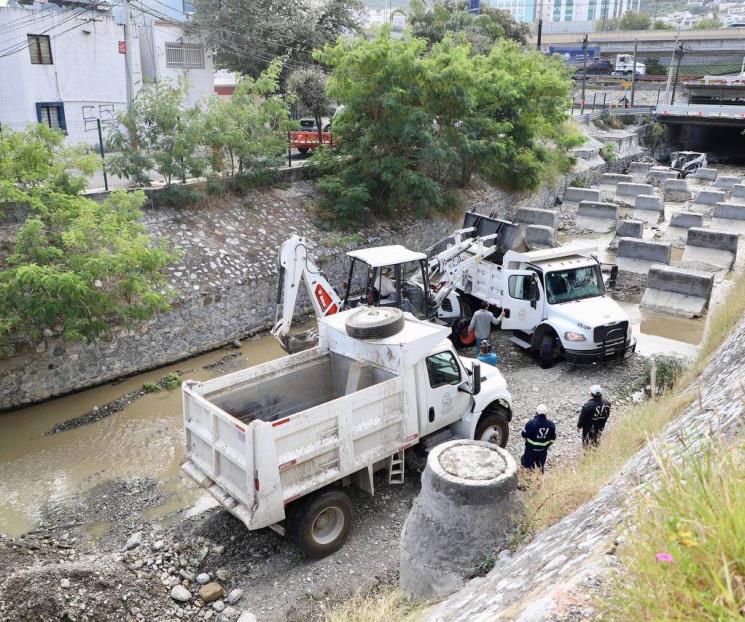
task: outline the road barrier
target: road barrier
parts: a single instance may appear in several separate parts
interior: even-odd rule
[[[565,192],[564,199],[565,202],[579,202],[584,200],[600,202],[600,191],[595,189],[572,187],[567,187]]]
[[[654,188],[651,184],[634,183],[622,182],[616,185],[616,195],[620,197],[635,197],[639,195],[650,195],[654,192]]]
[[[664,204],[661,198],[655,195],[649,194],[640,194],[635,197],[634,208],[638,210],[647,210],[660,212],[664,212]]]
[[[679,212],[671,215],[670,226],[675,227],[688,229],[694,227],[703,227],[703,215],[698,213],[690,212]]]
[[[645,177],[651,168],[651,163],[643,162],[631,162],[628,169],[628,173],[633,176],[641,176]]]
[[[738,247],[738,235],[736,234],[714,229],[702,228],[689,228],[686,245],[690,246],[708,248],[719,250],[724,250],[736,254]]]
[[[715,205],[713,213],[713,216],[717,218],[739,220],[745,220],[745,205],[740,205],[724,202],[720,202]]]
[[[695,195],[694,203],[705,205],[714,205],[721,202],[724,202],[726,197],[725,192],[717,190],[701,190]]]
[[[631,220],[625,220],[619,221],[616,227],[616,235],[621,238],[636,238],[641,239],[643,235],[644,224],[643,221],[629,219]]]
[[[634,181],[633,177],[631,175],[612,173],[606,173],[601,176],[599,181],[599,185],[603,185],[614,186],[618,183],[623,182],[628,182],[630,183]]]
[[[700,315],[708,305],[712,291],[714,278],[713,274],[664,266],[653,266],[649,269],[646,287],[641,302],[641,306],[663,312],[692,317]]]
[[[641,261],[665,264],[669,265],[671,260],[672,251],[672,247],[670,243],[655,242],[629,238],[620,238],[618,245],[618,259],[622,258]]]
[[[525,241],[531,250],[542,248],[552,248],[556,245],[555,240],[555,229],[549,226],[532,224],[526,226],[525,233]]]
[[[590,201],[583,201],[585,200],[579,202],[577,215],[590,218],[609,219],[618,220],[620,207],[613,203]]]
[[[667,180],[672,180],[678,178],[678,173],[667,168],[652,167],[646,176],[650,179],[661,183]]]
[[[559,225],[559,214],[555,210],[551,210],[532,208],[519,208],[516,213],[515,221],[519,223],[531,225],[541,225],[557,229]]]
[[[697,180],[708,181],[714,181],[717,179],[718,173],[717,169],[707,168],[698,168],[690,177]]]
[[[743,184],[737,184],[733,186],[732,191],[732,197],[741,198],[745,198],[745,185]]]
[[[729,191],[733,190],[734,186],[742,183],[742,178],[735,176],[727,176],[723,175],[717,177],[716,181],[714,182],[713,187],[719,188],[725,191]]]

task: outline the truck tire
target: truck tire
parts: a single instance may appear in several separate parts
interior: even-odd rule
[[[468,329],[473,312],[469,303],[462,295],[459,299],[461,310],[461,318],[454,323],[452,329],[451,340],[456,348],[466,348],[472,346],[475,342],[475,334]]]
[[[309,152],[310,148],[308,147],[297,147],[298,151],[302,154],[306,154]]]
[[[498,415],[491,413],[485,413],[480,419],[477,425],[474,437],[474,440],[487,442],[498,445],[500,447],[505,448],[507,444],[509,436],[509,425],[503,418]]]
[[[358,339],[379,339],[395,335],[404,328],[404,319],[403,312],[399,309],[388,307],[379,307],[373,308],[365,307],[351,314],[347,319],[345,325],[346,331],[349,336]]]
[[[335,489],[326,489],[296,501],[289,513],[286,532],[287,537],[302,550],[307,557],[322,558],[338,550],[344,543],[350,532],[353,512],[351,499],[342,491]]]
[[[555,347],[555,336],[550,332],[545,332],[540,343],[539,358],[539,363],[541,368],[546,369],[550,368],[554,365],[555,359],[555,355],[554,351]]]

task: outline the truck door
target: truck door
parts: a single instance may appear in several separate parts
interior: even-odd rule
[[[427,429],[422,435],[431,433],[448,425],[462,418],[469,408],[471,398],[470,394],[458,390],[458,386],[466,380],[465,373],[459,364],[454,353],[448,349],[432,355],[425,359],[427,379]]]
[[[505,314],[501,323],[503,329],[520,330],[530,332],[538,325],[543,318],[543,293],[541,285],[535,272],[526,270],[510,270],[504,269],[503,273],[507,283],[504,299],[504,307],[510,315]]]

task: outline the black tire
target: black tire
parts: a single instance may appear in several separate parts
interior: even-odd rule
[[[395,335],[403,329],[405,321],[402,310],[390,307],[364,307],[349,316],[345,323],[346,332],[351,337],[358,339],[379,339]]]
[[[555,359],[555,336],[549,332],[545,332],[540,343],[539,358],[539,363],[541,368],[546,369],[550,368],[554,365]]]
[[[480,419],[477,425],[474,437],[474,440],[489,442],[505,448],[509,438],[509,425],[503,418],[496,414],[492,413],[484,413]]]
[[[470,334],[468,328],[473,313],[470,305],[466,298],[462,296],[458,298],[461,308],[461,317],[453,324],[452,329],[451,340],[454,346],[460,349],[471,347],[475,344],[475,334]]]
[[[306,154],[309,152],[310,148],[308,147],[297,147],[298,151],[302,154]]]
[[[306,556],[314,558],[322,558],[338,550],[344,543],[350,532],[353,513],[351,499],[343,492],[336,489],[327,489],[305,497],[295,502],[291,508],[287,521],[286,536],[303,551]]]

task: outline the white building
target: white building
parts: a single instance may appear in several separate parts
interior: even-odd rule
[[[19,130],[29,123],[40,122],[71,132],[96,132],[96,119],[111,120],[125,107],[127,102],[123,27],[108,13],[84,4],[64,9],[52,4],[27,7],[16,6],[0,7],[0,30],[2,34],[0,48],[0,122]],[[142,86],[139,55],[133,55],[132,63],[135,89]]]
[[[509,11],[517,21],[534,22],[542,18],[544,32],[589,32],[595,30],[596,22],[602,24],[603,20],[620,17],[628,11],[638,11],[640,0],[484,0],[491,7]]]

